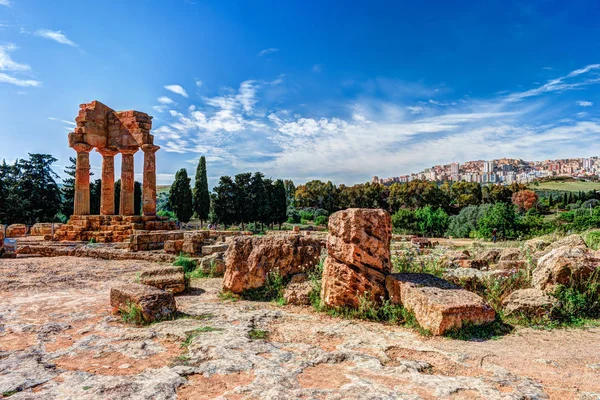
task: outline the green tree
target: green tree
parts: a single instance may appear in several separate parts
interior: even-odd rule
[[[488,204],[483,204],[479,206],[467,206],[460,211],[458,215],[452,216],[450,218],[448,229],[446,233],[447,236],[451,236],[457,238],[463,238],[470,237],[479,230],[479,222],[492,205]]]
[[[76,158],[73,157],[69,157],[69,165],[65,166],[64,173],[69,177],[62,180],[63,184],[61,189],[62,197],[62,202],[61,211],[65,216],[69,217],[73,214],[74,208],[75,179],[76,169]],[[89,173],[92,175],[92,172]]]
[[[491,238],[493,230],[497,228],[498,238],[516,238],[519,233],[519,219],[514,206],[512,204],[502,203],[496,203],[491,207],[479,221],[479,235],[484,238]]]
[[[252,175],[251,173],[241,173],[236,175],[234,179],[235,187],[235,204],[236,218],[234,222],[241,223],[243,230],[245,227],[245,223],[249,222],[252,217],[253,204],[250,192],[250,186]]]
[[[193,193],[193,198],[194,210],[198,218],[203,222],[208,219],[210,208],[210,196],[208,186],[206,163],[205,157],[201,156],[196,170],[195,181]]]
[[[289,206],[294,206],[294,201],[296,188],[292,180],[285,180],[284,183],[286,193],[287,203],[288,208]]]
[[[274,222],[273,209],[275,201],[275,193],[273,181],[270,179],[264,179],[265,197],[265,204],[263,208],[264,213],[261,217],[260,221],[265,224],[270,225]]]
[[[101,193],[102,189],[101,187],[102,183],[102,179],[98,179],[90,183],[90,214],[95,215],[100,215]]]
[[[136,181],[134,183],[134,215],[141,215],[142,207],[142,185],[140,182]]]
[[[211,203],[214,213],[215,222],[224,224],[226,227],[236,222],[237,215],[235,210],[236,186],[231,177],[227,176],[221,176],[218,184],[213,190],[213,197]]]
[[[261,172],[257,172],[252,175],[249,186],[250,207],[249,220],[254,222],[263,221],[267,212],[267,194],[264,182],[264,176]]]
[[[25,206],[24,211],[25,223],[32,223],[46,221],[53,221],[56,215],[61,209],[62,202],[60,190],[55,179],[59,177],[51,168],[52,164],[58,160],[49,154],[30,154],[28,160],[17,160],[16,165],[19,170],[19,177],[18,184],[22,197],[21,202]]]
[[[415,210],[415,215],[419,231],[422,235],[438,237],[443,236],[447,229],[449,224],[449,215],[441,208],[434,209],[430,206],[429,206]]]
[[[169,194],[169,198],[170,206],[180,222],[188,223],[193,214],[192,193],[190,183],[190,179],[185,168],[183,168],[176,172],[174,183],[171,186]]]
[[[406,234],[414,234],[418,232],[417,221],[414,211],[404,208],[402,208],[392,215],[392,222],[394,230],[401,233]]]
[[[119,179],[115,182],[114,189],[114,196],[115,214],[118,215],[120,214],[120,205],[121,185],[121,180]]]
[[[281,230],[281,224],[287,220],[287,194],[284,183],[281,179],[275,180],[274,189],[274,199],[271,212],[273,216],[272,220],[279,225],[279,229]]]

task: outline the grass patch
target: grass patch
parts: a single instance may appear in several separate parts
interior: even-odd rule
[[[182,348],[187,347],[191,344],[194,338],[202,334],[203,333],[214,332],[223,331],[223,329],[219,328],[215,328],[207,326],[203,326],[205,327],[201,327],[197,328],[190,332],[186,333],[186,339],[182,342],[181,346]]]
[[[12,391],[7,391],[2,393],[2,396],[6,398],[11,396],[19,392],[18,390],[10,390]]]
[[[223,301],[229,301],[236,302],[240,300],[240,297],[237,295],[231,292],[221,292],[218,294],[218,298]]]
[[[250,339],[254,340],[267,339],[269,335],[269,333],[267,331],[253,328],[249,331],[249,335]]]
[[[182,254],[180,254],[178,258],[173,264],[175,266],[182,266],[186,274],[187,273],[191,273],[196,269],[197,265],[197,261],[188,257],[186,257]]]
[[[92,389],[92,386],[85,386],[84,385],[83,390],[87,390]]]
[[[422,256],[418,257],[412,250],[408,249],[400,252],[392,257],[393,272],[398,273],[427,273],[442,278],[445,271],[445,269],[440,261],[440,255],[434,254],[430,254],[426,256]]]
[[[128,301],[125,307],[120,309],[120,313],[122,321],[126,323],[137,325],[147,325],[148,323],[144,317],[142,311],[139,306],[132,302]]]

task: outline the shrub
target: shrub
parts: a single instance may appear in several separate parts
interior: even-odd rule
[[[170,211],[162,210],[160,211],[158,211],[157,214],[159,216],[168,217],[170,221],[175,221],[177,222],[178,220],[174,212]]]
[[[552,295],[558,300],[556,305],[551,312],[551,319],[559,323],[566,325],[582,325],[586,319],[592,318],[596,319],[600,317],[600,274],[597,269],[589,278],[581,282],[577,283],[573,279],[571,285],[557,285]]]
[[[318,225],[327,225],[328,221],[328,217],[323,215],[321,215],[315,218],[315,224]]]
[[[433,209],[430,205],[416,210],[415,215],[419,232],[423,235],[439,237],[444,235],[449,225],[449,218],[446,212],[441,208]]]
[[[475,236],[474,234],[479,230],[479,222],[491,207],[491,204],[484,204],[479,206],[469,206],[462,209],[457,216],[450,216],[449,226],[446,235],[458,238],[463,238]]]
[[[185,273],[190,273],[194,271],[196,269],[197,265],[197,261],[190,258],[186,257],[181,254],[180,254],[178,258],[173,264],[175,266],[182,266],[184,269]]]
[[[125,307],[119,310],[123,323],[129,323],[137,325],[143,325],[148,324],[144,317],[140,308],[135,304],[131,302],[127,302]]]
[[[283,292],[289,279],[286,279],[281,276],[278,271],[272,271],[266,276],[265,284],[261,287],[247,290],[242,293],[241,297],[245,299],[257,301],[275,301],[282,304],[284,303],[283,296]]]
[[[296,209],[288,209],[287,214],[288,219],[287,220],[288,223],[300,223],[301,219],[300,214]]]
[[[305,210],[301,210],[299,213],[302,220],[307,220],[311,221],[314,220],[315,216],[314,212]]]
[[[407,209],[402,208],[392,215],[392,221],[393,227],[395,232],[407,234],[412,234],[417,232],[417,222],[414,211]]]
[[[327,217],[331,214],[326,210],[322,209],[316,209],[314,212],[314,217],[317,218],[321,216],[323,216]]]

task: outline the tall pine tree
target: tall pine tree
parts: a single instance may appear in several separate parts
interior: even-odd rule
[[[235,208],[236,204],[236,185],[230,176],[221,176],[218,185],[213,190],[213,196],[212,205],[216,221],[215,222],[224,224],[226,229],[227,226],[237,222],[237,216]]]
[[[193,205],[194,211],[202,223],[208,219],[210,208],[210,196],[208,186],[206,163],[205,157],[201,155],[197,168],[195,178],[195,183],[193,191]]]
[[[193,214],[192,193],[190,183],[190,179],[185,168],[182,168],[176,173],[174,182],[170,189],[169,198],[170,206],[180,222],[188,223]]]

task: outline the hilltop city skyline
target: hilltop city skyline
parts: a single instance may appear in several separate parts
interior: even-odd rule
[[[597,179],[600,175],[600,164],[597,156],[586,158],[576,158],[536,161],[529,161],[513,158],[503,158],[491,160],[482,160],[468,161],[463,163],[455,162],[437,165],[414,173],[392,177],[382,178],[378,176],[373,176],[370,182],[383,184],[404,183],[417,179],[431,181],[459,181],[497,184],[530,183],[537,179],[556,177],[581,178],[587,179],[592,178]]]

